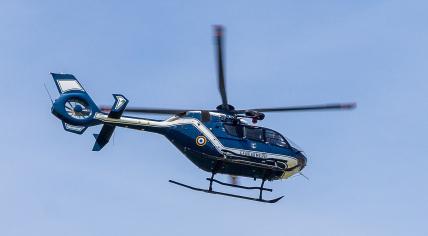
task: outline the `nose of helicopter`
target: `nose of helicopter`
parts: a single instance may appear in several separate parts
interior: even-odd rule
[[[300,171],[303,170],[306,165],[307,161],[307,159],[305,155],[301,152],[299,152],[299,154],[297,156],[298,165],[300,169]]]

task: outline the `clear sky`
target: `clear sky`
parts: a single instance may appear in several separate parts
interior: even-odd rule
[[[428,187],[427,133],[428,129],[428,3],[424,1],[95,1],[37,1],[1,0],[0,5],[0,93],[2,102],[0,148],[0,235],[74,235],[384,235],[427,235]],[[169,184],[168,178],[199,186],[208,186],[204,179],[208,174],[198,169],[164,138],[154,134],[118,129],[112,142],[100,152],[91,152],[94,140],[91,134],[99,131],[100,127],[90,128],[82,137],[63,131],[60,122],[50,114],[50,103],[44,90],[43,83],[57,96],[49,72],[73,73],[98,104],[113,103],[112,93],[124,93],[130,100],[130,106],[213,109],[221,101],[217,90],[212,31],[212,24],[223,24],[226,28],[226,77],[230,103],[240,108],[356,101],[359,107],[355,111],[269,114],[261,124],[279,131],[303,147],[310,160],[304,172],[311,181],[298,177],[266,184],[275,190],[265,196],[287,195],[279,204],[269,205],[194,192]],[[241,179],[242,184],[255,184],[251,179]]]

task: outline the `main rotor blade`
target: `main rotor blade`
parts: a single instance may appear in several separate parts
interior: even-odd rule
[[[236,113],[244,113],[247,111],[270,112],[280,112],[301,111],[307,111],[328,110],[335,110],[352,109],[356,107],[356,103],[339,103],[337,104],[330,104],[318,105],[298,106],[279,107],[275,108],[261,108],[242,110],[236,110]]]
[[[181,109],[174,109],[154,108],[149,108],[133,107],[129,107],[124,110],[124,112],[132,113],[136,113],[155,114],[160,114],[173,115],[187,112],[188,111],[192,109],[187,110]],[[102,106],[101,105],[100,110],[104,112],[108,112],[112,109],[111,108],[110,106]]]
[[[214,26],[215,35],[215,39],[217,52],[217,62],[218,82],[218,86],[222,101],[222,105],[223,109],[227,110],[228,108],[228,104],[226,91],[225,84],[224,68],[223,61],[223,34],[224,30],[222,26],[218,25]]]

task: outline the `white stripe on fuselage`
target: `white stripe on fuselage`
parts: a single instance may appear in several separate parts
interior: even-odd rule
[[[272,153],[261,152],[252,150],[231,148],[232,147],[225,147],[211,131],[209,128],[208,128],[198,120],[194,118],[184,118],[168,119],[164,121],[156,121],[148,120],[140,118],[122,117],[118,119],[113,118],[109,118],[108,115],[101,113],[96,113],[94,118],[107,123],[127,125],[141,126],[143,131],[145,126],[165,128],[173,126],[184,125],[191,124],[203,134],[213,145],[219,153],[225,155],[224,150],[228,150],[232,152],[251,157],[266,159],[276,159],[286,161],[289,168],[296,166],[298,163],[296,158],[290,156]]]

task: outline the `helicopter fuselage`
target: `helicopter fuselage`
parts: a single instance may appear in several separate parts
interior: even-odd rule
[[[158,133],[163,135],[167,138],[192,162],[201,169],[206,171],[253,178],[271,180],[288,178],[302,170],[306,164],[306,158],[301,151],[292,146],[278,133],[270,129],[248,125],[238,120],[232,120],[227,115],[213,112],[209,112],[208,118],[203,115],[201,111],[192,111],[180,116],[175,116],[163,121],[123,116],[117,119],[109,118],[105,113],[96,113],[94,118],[104,123],[129,128]]]

